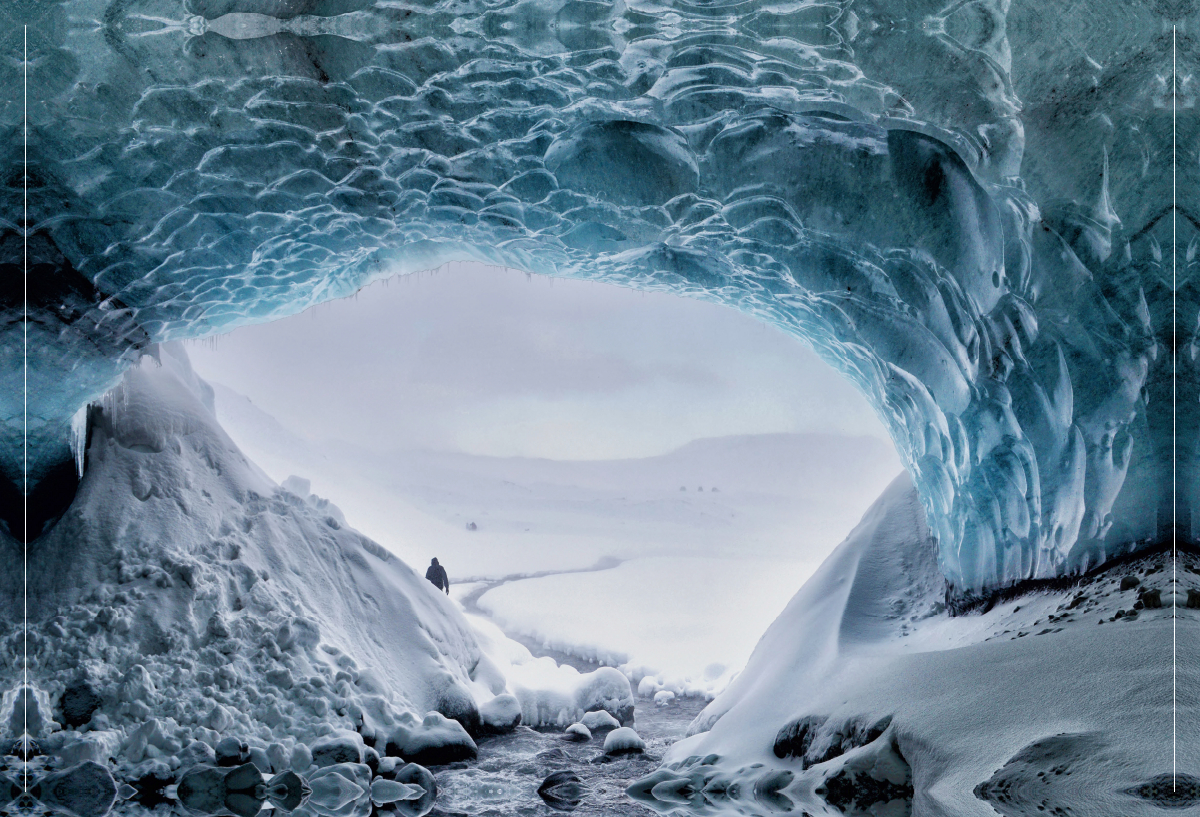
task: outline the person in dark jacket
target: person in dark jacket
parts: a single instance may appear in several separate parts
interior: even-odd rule
[[[450,585],[447,572],[444,567],[440,565],[436,557],[432,559],[431,564],[427,570],[425,577],[440,590],[444,590],[448,596]]]

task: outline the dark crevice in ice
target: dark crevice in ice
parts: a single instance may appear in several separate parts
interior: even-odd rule
[[[1119,573],[1128,566],[1159,554],[1167,553],[1200,554],[1200,542],[1187,538],[1181,532],[1176,539],[1158,539],[1152,544],[1136,546],[1129,552],[1115,557],[1083,574],[1045,579],[1029,579],[989,592],[974,593],[958,595],[947,587],[946,600],[947,611],[953,616],[987,612],[999,604],[1032,594],[1046,592],[1057,592],[1092,583],[1098,577]]]

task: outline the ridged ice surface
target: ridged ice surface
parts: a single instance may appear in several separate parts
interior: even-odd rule
[[[1159,12],[1096,3],[1070,12],[1079,34],[1068,47],[1054,22],[1004,4],[741,2],[251,0],[67,0],[4,7],[3,126],[19,145],[19,27],[30,27],[28,174],[10,147],[0,239],[10,287],[22,268],[22,178],[29,183],[31,494],[70,458],[71,418],[151,342],[217,333],[350,294],[373,278],[467,258],[543,273],[672,292],[729,304],[804,339],[862,388],[891,429],[939,540],[941,570],[959,593],[1079,570],[1160,537],[1174,514],[1189,535],[1196,426],[1194,228],[1185,219],[1176,245],[1170,244],[1170,51]],[[20,293],[5,289],[3,470],[20,486]],[[1178,430],[1185,454],[1173,456],[1170,405],[1173,349],[1180,349]],[[1194,114],[1179,124],[1180,144],[1196,145]],[[1172,462],[1189,501],[1172,508]],[[1180,182],[1194,193],[1194,169]]]

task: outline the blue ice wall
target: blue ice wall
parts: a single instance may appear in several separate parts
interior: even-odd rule
[[[379,2],[372,0],[65,0],[5,6],[2,121],[10,145],[21,133],[19,26],[31,29],[28,162],[10,149],[0,222],[5,282],[1,470],[19,485],[24,395],[29,396],[31,495],[66,461],[70,417],[114,382],[126,364],[155,341],[209,335],[349,294],[374,278],[463,258],[717,301],[750,313],[805,340],[857,384],[885,419],[917,484],[939,543],[941,568],[956,594],[1082,570],[1191,528],[1196,420],[1195,163],[1181,171],[1179,205],[1171,207],[1170,45],[1162,26],[1177,11],[1088,2],[1047,20],[1028,4],[833,3],[570,0]],[[30,307],[30,388],[18,387],[23,305]],[[1191,107],[1177,124],[1177,140],[1194,152],[1200,141]],[[29,298],[16,292],[25,252],[32,252]],[[1189,501],[1176,505],[1171,479],[1180,480]]]

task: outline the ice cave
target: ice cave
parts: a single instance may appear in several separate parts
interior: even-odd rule
[[[150,810],[252,817],[263,809],[327,816],[440,813],[434,777],[445,764],[468,763],[487,734],[527,726],[563,730],[603,711],[627,729],[636,692],[616,669],[530,682],[497,635],[479,632],[405,564],[312,497],[267,480],[215,421],[211,391],[176,343],[294,314],[382,279],[462,260],[701,299],[745,312],[806,342],[864,393],[889,431],[907,469],[764,635],[746,668],[617,804],[589,805],[586,782],[550,774],[534,807],[595,813],[969,815],[1200,813],[1199,339],[1200,119],[1196,112],[1198,6],[1190,0],[954,0],[646,0],[3,0],[0,4],[0,127],[3,131],[0,524],[10,567],[1,573],[3,813],[97,816]],[[639,739],[613,729],[609,764],[630,762]]]

